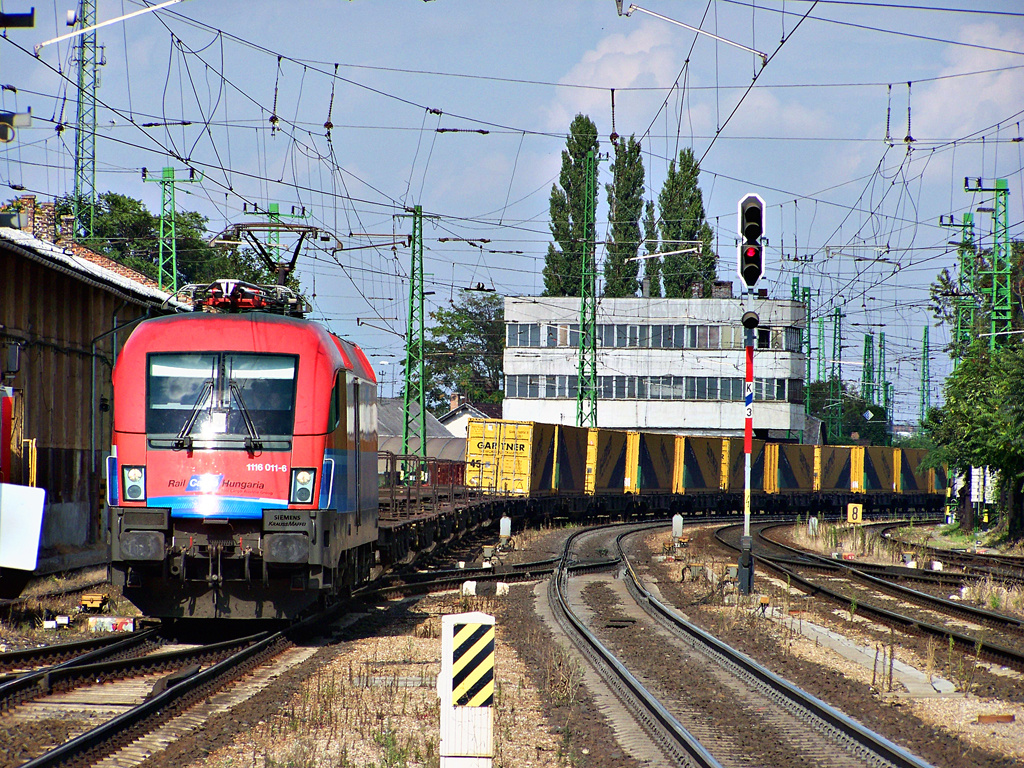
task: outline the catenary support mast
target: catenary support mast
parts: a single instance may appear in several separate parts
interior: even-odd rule
[[[583,253],[580,296],[578,389],[576,422],[578,427],[597,427],[596,326],[596,249],[595,236],[596,156],[594,150],[588,150],[584,168],[585,182],[585,193],[583,243]]]
[[[406,341],[406,353],[403,419],[403,454],[408,455],[412,430],[415,426],[419,439],[419,455],[427,456],[425,391],[424,376],[424,293],[422,207],[417,204],[413,209],[413,228],[411,241],[410,291]],[[415,401],[418,412],[415,422],[411,407]]]

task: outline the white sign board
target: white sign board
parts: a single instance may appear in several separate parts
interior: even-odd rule
[[[29,571],[34,571],[37,565],[37,558],[42,527],[45,490],[40,488],[0,483],[0,567]]]

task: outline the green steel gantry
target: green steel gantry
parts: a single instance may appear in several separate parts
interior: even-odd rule
[[[93,235],[96,195],[95,183],[96,167],[95,159],[96,114],[98,78],[97,67],[105,63],[98,55],[96,32],[92,30],[79,36],[75,48],[75,62],[78,68],[78,76],[73,206],[73,213],[76,230],[90,240]],[[78,22],[82,28],[95,26],[97,17],[97,0],[80,0],[78,12]]]
[[[863,400],[869,404],[875,404],[876,398],[875,373],[874,333],[869,333],[864,335],[864,341],[861,386],[861,396]]]
[[[989,347],[994,350],[1012,328],[1012,311],[1013,301],[1011,283],[1011,255],[1008,219],[1008,199],[1009,191],[1007,179],[996,179],[993,187],[985,187],[980,178],[965,178],[965,192],[994,192],[992,212],[993,226],[993,244],[988,268],[980,271],[989,278],[989,284],[981,286],[981,292],[987,296],[990,325]]]
[[[833,348],[829,381],[829,397],[826,406],[826,428],[830,441],[835,442],[841,437],[843,419],[842,396],[842,320],[844,316],[841,307],[836,306],[833,312]]]
[[[809,387],[811,382],[812,370],[811,323],[811,287],[801,287],[799,277],[792,277],[792,300],[801,303],[805,311],[805,322],[801,332],[801,347],[805,357],[805,382],[804,405],[805,415],[810,415],[810,406]]]
[[[411,243],[410,289],[406,342],[403,436],[402,453],[408,456],[410,439],[414,418],[410,411],[410,406],[414,400],[418,405],[418,416],[415,420],[419,435],[419,452],[422,457],[427,457],[425,392],[424,379],[424,283],[423,258],[422,206],[416,205],[412,210],[413,225]],[[417,397],[413,398],[414,386]]]
[[[585,197],[580,302],[577,409],[576,426],[597,427],[596,326],[596,246],[595,237],[596,155],[592,148],[587,154],[584,168],[585,182]]]
[[[929,326],[925,325],[923,330],[922,347],[921,385],[920,398],[920,414],[919,421],[923,424],[931,407],[930,386],[930,356],[929,333]]]
[[[956,224],[953,216],[940,216],[940,226],[960,229],[960,240],[955,243],[958,247],[959,272],[953,304],[955,320],[953,347],[954,365],[958,364],[959,360],[971,344],[976,331],[977,291],[977,254],[974,239],[974,228],[973,213],[969,212],[964,214],[961,224]]]
[[[197,179],[194,169],[190,169],[188,178],[176,178],[173,167],[163,167],[160,178],[148,179],[145,167],[142,175],[143,181],[152,181],[161,184],[161,209],[159,230],[158,271],[158,287],[175,294],[178,288],[177,275],[175,206],[175,183],[188,183],[201,181],[203,177],[202,172]]]

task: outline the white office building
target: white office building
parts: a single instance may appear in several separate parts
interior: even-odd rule
[[[597,421],[599,427],[722,436],[743,435],[745,358],[742,314],[749,309],[758,313],[761,322],[755,333],[754,370],[755,396],[753,423],[756,436],[774,440],[801,439],[804,428],[804,385],[806,358],[801,349],[801,333],[807,323],[804,306],[798,302],[751,298],[673,299],[661,298],[599,299],[597,307]],[[523,297],[505,298],[506,346],[504,357],[505,391],[503,418],[572,425],[576,424],[579,365],[579,298]]]

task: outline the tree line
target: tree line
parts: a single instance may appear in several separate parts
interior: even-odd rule
[[[1021,506],[1024,481],[1024,359],[1022,287],[1024,283],[1024,243],[1015,240],[1011,243],[1010,276],[1012,307],[1010,332],[993,340],[989,334],[990,314],[985,305],[985,292],[991,288],[991,252],[970,247],[967,257],[975,260],[975,272],[979,277],[972,296],[966,296],[948,270],[943,270],[931,287],[932,309],[936,322],[955,328],[955,302],[968,299],[976,303],[975,322],[968,334],[969,344],[955,338],[947,349],[957,366],[943,384],[943,405],[929,410],[923,425],[926,447],[933,449],[929,460],[936,465],[944,464],[966,480],[958,498],[961,528],[974,529],[973,503],[981,500],[971,498],[971,478],[974,468],[988,467],[998,472],[998,506],[1006,513],[1003,519],[1008,535],[1013,539],[1024,538],[1024,511]]]
[[[712,246],[713,232],[707,220],[699,182],[699,164],[690,148],[681,149],[678,158],[671,161],[657,201],[645,200],[646,178],[640,143],[633,134],[628,138],[612,135],[611,183],[604,185],[609,214],[603,273],[605,298],[619,298],[637,296],[646,280],[645,296],[675,298],[710,297],[717,275],[717,255]],[[600,148],[596,125],[588,116],[578,113],[569,126],[558,183],[552,186],[549,207],[552,242],[548,245],[543,275],[546,296],[579,296],[587,248],[595,241],[595,232],[587,232],[586,209],[597,210],[597,162],[588,171],[586,159],[589,151],[599,158]],[[594,190],[594,197],[588,201],[588,190]]]

